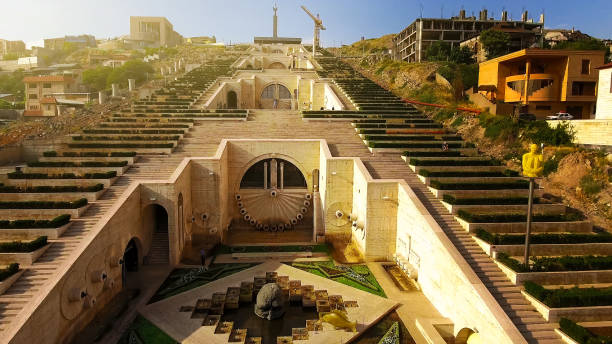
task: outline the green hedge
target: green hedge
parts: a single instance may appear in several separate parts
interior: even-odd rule
[[[395,143],[373,142],[368,142],[368,146],[371,148],[441,148],[441,143]],[[448,148],[460,148],[464,147],[463,143],[452,143],[448,143]],[[467,147],[466,143],[465,147]]]
[[[498,198],[492,197],[470,198],[458,198],[452,195],[446,194],[443,197],[443,201],[452,205],[517,205],[528,204],[528,197],[518,197]],[[535,204],[540,203],[540,199],[538,197],[534,197],[533,202]]]
[[[127,166],[128,162],[126,161],[112,161],[108,162],[92,161],[84,161],[79,163],[68,161],[59,161],[43,162],[40,161],[36,162],[31,162],[27,164],[30,167],[122,167]]]
[[[65,157],[133,157],[138,154],[135,152],[63,152],[61,155]],[[43,153],[43,156],[48,157],[55,157],[59,154],[55,151],[48,151]]]
[[[606,232],[605,234],[564,233],[554,233],[534,234],[530,235],[530,244],[573,244],[596,243],[612,243],[612,235]],[[493,245],[522,245],[525,241],[525,234],[503,234],[491,233],[483,229],[479,229],[475,232],[477,237]]]
[[[38,173],[25,173],[18,171],[6,174],[9,179],[108,179],[113,178],[117,176],[117,171],[110,171],[102,173],[85,173],[81,175],[76,175],[73,173],[56,174]]]
[[[461,152],[457,151],[449,151],[427,152],[415,152],[407,151],[402,154],[407,157],[459,157],[461,156]]]
[[[526,213],[485,214],[474,214],[464,210],[460,210],[456,213],[458,217],[470,223],[497,223],[520,222],[526,222]],[[582,215],[575,213],[568,213],[564,214],[532,214],[532,222],[557,222],[580,221],[584,219]]]
[[[0,193],[53,193],[76,192],[96,192],[104,189],[104,185],[101,183],[89,186],[38,186],[23,188],[18,187],[14,186],[8,186],[0,185]]]
[[[566,334],[580,344],[612,344],[612,337],[606,336],[600,336],[593,333],[587,329],[566,318],[561,318],[559,322],[560,329]]]
[[[28,242],[17,241],[0,243],[0,253],[24,253],[31,252],[35,251],[44,246],[47,245],[47,236],[42,236]]]
[[[387,140],[402,141],[451,141],[449,142],[458,141],[462,141],[462,138],[459,136],[442,136],[440,137],[436,135],[406,135],[398,136],[386,135],[364,135],[364,139],[370,141],[383,141]],[[437,145],[441,146],[441,143]]]
[[[481,183],[444,183],[437,180],[431,180],[429,186],[436,189],[441,190],[493,190],[516,189],[529,189],[529,182],[525,180],[518,180],[514,182],[492,183],[485,182]]]
[[[519,172],[507,169],[504,171],[439,171],[431,172],[428,170],[423,169],[418,172],[418,174],[424,177],[514,177],[518,176],[518,173]]]
[[[17,201],[4,202],[0,202],[0,209],[76,209],[84,206],[88,204],[87,198],[82,198],[76,201],[68,202],[40,201],[25,201],[21,202]]]
[[[19,271],[19,264],[17,263],[10,263],[6,268],[2,269],[0,269],[0,282],[3,281],[13,275]]]
[[[76,141],[113,141],[117,140],[124,141],[175,141],[180,139],[180,136],[73,136],[72,139]]]
[[[7,220],[0,220],[0,228],[5,229],[18,229],[41,228],[57,228],[62,226],[66,224],[70,221],[70,215],[66,214],[58,216],[51,220],[15,220],[11,221]]]
[[[173,148],[175,144],[171,143],[148,143],[150,144],[144,143],[140,144],[132,143],[111,143],[107,144],[103,143],[71,143],[67,145],[72,148]]]
[[[515,271],[520,272],[525,272],[529,271],[534,272],[546,272],[569,271],[583,271],[604,270],[608,270],[612,269],[612,256],[574,256],[552,257],[532,257],[533,264],[531,265],[530,270],[526,270],[523,264],[503,253],[498,253],[497,260],[503,263]]]
[[[92,129],[82,131],[87,134],[181,134],[185,133],[181,130],[161,129],[133,129],[135,130],[123,129],[101,130]]]
[[[430,160],[410,159],[408,164],[415,166],[499,166],[500,162],[496,160],[467,160],[463,159],[457,160]]]
[[[534,282],[528,281],[524,283],[525,291],[549,307],[554,308],[578,307],[608,306],[612,305],[612,287],[604,288],[583,288],[575,287],[567,289],[562,288],[556,289],[548,289]]]

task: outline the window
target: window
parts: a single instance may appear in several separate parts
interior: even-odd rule
[[[29,106],[29,110],[38,110],[38,106],[34,105],[30,105],[32,106]]]
[[[37,88],[37,84],[35,83],[31,83],[27,86],[30,88]]]
[[[594,82],[582,82],[576,81],[572,83],[572,95],[575,96],[595,96],[595,89],[596,83]]]
[[[589,74],[590,72],[590,60],[582,60],[582,69],[581,73],[584,74]]]
[[[49,83],[44,83],[43,86],[43,88],[51,88],[51,84]]]
[[[29,94],[29,99],[38,99],[38,98],[37,94]]]

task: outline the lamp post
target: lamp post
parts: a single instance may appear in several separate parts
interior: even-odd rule
[[[527,271],[529,271],[529,249],[532,217],[533,199],[533,192],[535,184],[535,178],[541,176],[543,171],[543,155],[538,150],[538,145],[531,143],[529,152],[522,156],[522,161],[523,175],[529,178],[529,184],[528,205],[526,223],[525,241],[524,264]]]

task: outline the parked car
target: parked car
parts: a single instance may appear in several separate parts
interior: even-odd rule
[[[536,116],[535,114],[527,113],[520,113],[518,116],[518,120],[521,121],[534,121],[536,120]]]
[[[575,117],[570,114],[565,112],[559,112],[554,115],[548,116],[547,117],[548,120],[570,120],[574,118]]]

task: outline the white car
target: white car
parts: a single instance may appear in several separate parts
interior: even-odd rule
[[[548,120],[570,120],[574,118],[571,114],[563,112],[559,112],[554,115],[548,116],[547,117]]]

